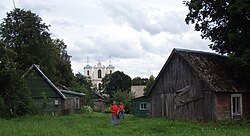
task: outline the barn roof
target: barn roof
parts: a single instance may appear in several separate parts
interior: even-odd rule
[[[61,89],[60,91],[65,94],[68,94],[80,96],[85,96],[85,94],[83,93],[76,92],[68,90],[63,90]]]
[[[84,93],[72,91],[67,87],[61,84],[57,84],[57,88],[64,94],[68,94],[80,96],[85,96],[85,94]]]
[[[233,76],[233,72],[228,63],[228,57],[226,56],[220,55],[213,53],[198,51],[182,49],[174,49],[171,54],[167,61],[160,72],[156,79],[154,83],[151,87],[147,94],[148,95],[154,87],[157,82],[159,79],[158,77],[162,74],[171,59],[173,55],[178,55],[184,59],[198,74],[201,79],[207,83],[214,92],[243,92],[250,91],[249,89],[250,89],[249,85],[248,85],[236,80]]]
[[[40,69],[37,65],[33,64],[26,73],[22,76],[23,78],[27,76],[28,74],[33,69],[37,71],[48,84],[60,95],[63,99],[67,99],[61,91],[53,84],[50,80]]]

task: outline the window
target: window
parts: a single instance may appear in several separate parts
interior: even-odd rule
[[[75,109],[80,109],[79,101],[79,97],[76,97],[75,100]]]
[[[100,82],[98,85],[98,89],[101,90],[102,88],[102,84]]]
[[[59,105],[58,99],[55,99],[55,103],[54,103],[56,106]]]
[[[112,74],[112,70],[110,70],[110,74]]]
[[[89,76],[89,69],[87,72],[87,76]]]
[[[240,94],[232,94],[231,97],[231,109],[232,117],[238,115],[242,115],[242,95]]]
[[[98,73],[98,78],[101,78],[101,70],[99,68]]]
[[[140,105],[139,109],[142,110],[146,110],[147,108],[147,104],[145,102],[141,102]]]

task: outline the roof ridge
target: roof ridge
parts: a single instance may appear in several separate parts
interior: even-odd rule
[[[183,52],[196,53],[210,55],[215,55],[223,57],[227,57],[228,56],[218,54],[213,52],[209,52],[196,50],[184,49],[178,48],[174,48],[174,50],[176,50],[178,52]]]
[[[34,68],[38,71],[47,82],[62,96],[62,98],[67,99],[63,94],[54,84],[54,82],[53,84],[51,80],[50,82],[50,80],[40,69],[36,64],[32,64],[32,65],[29,69],[22,77],[23,78]]]

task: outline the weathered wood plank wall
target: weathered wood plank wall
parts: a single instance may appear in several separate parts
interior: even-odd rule
[[[157,83],[154,87],[151,94],[152,98],[152,116],[164,116],[168,117],[172,119],[193,120],[203,120],[208,117],[213,119],[213,113],[212,107],[208,107],[204,108],[204,104],[212,105],[208,103],[213,102],[213,96],[204,96],[204,90],[210,90],[206,84],[202,81],[197,73],[184,59],[177,55],[173,55],[171,60],[165,68],[159,79]],[[208,111],[208,110],[212,112],[204,114],[204,111]],[[180,97],[178,94],[183,92],[183,93]]]

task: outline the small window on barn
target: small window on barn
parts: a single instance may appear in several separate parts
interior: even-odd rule
[[[76,97],[75,100],[75,109],[80,109],[79,101],[79,97]]]
[[[242,95],[240,94],[232,94],[231,97],[231,108],[232,118],[233,116],[242,115]]]
[[[59,105],[58,99],[55,99],[55,104],[54,102],[55,106]]]
[[[142,110],[146,110],[147,108],[147,104],[145,102],[141,102],[139,106],[140,106],[139,109]]]

